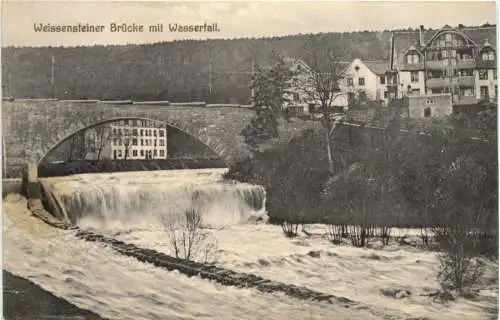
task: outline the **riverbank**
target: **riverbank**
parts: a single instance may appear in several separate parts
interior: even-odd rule
[[[49,319],[74,319],[99,320],[103,319],[98,315],[90,311],[79,308],[63,299],[56,296],[40,287],[27,279],[15,275],[3,269],[3,318],[8,320],[21,319],[40,319],[44,318]]]

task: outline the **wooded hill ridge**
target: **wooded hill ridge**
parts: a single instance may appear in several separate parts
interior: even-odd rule
[[[150,44],[81,46],[73,47],[6,47],[2,49],[2,61],[3,95],[19,98],[41,98],[54,97],[62,99],[115,99],[189,101],[205,101],[209,103],[239,103],[244,104],[249,103],[252,65],[271,65],[275,60],[278,53],[287,56],[301,58],[307,53],[307,42],[312,40],[324,47],[340,47],[342,52],[338,58],[344,61],[350,61],[357,57],[366,60],[383,60],[389,58],[391,35],[393,31],[410,31],[415,29],[410,29],[334,33],[302,34],[276,37],[197,40],[180,40]],[[54,85],[52,85],[52,57],[54,57]]]

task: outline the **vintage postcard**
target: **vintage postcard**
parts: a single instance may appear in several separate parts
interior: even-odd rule
[[[277,320],[332,319],[498,319],[497,11],[495,2],[255,1],[2,1],[1,44],[3,319],[273,319]]]

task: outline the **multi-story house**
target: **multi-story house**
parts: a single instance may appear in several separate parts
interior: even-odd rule
[[[386,73],[389,68],[389,61],[363,61],[360,59],[355,59],[348,66],[343,79],[341,87],[342,91],[348,94],[348,103],[351,104],[355,101],[376,101],[384,103],[387,103],[388,99],[387,82],[387,77]]]
[[[400,98],[411,95],[437,94],[450,93],[453,105],[466,104],[474,104],[482,100],[497,100],[496,40],[496,26],[472,27],[461,27],[453,28],[448,25],[437,31],[425,30],[422,25],[418,31],[410,31],[394,32],[391,41],[391,49],[390,68],[388,75],[391,79],[388,89],[390,98]]]
[[[112,123],[111,128],[112,132],[111,137],[111,159],[167,159],[167,134],[165,127],[150,126],[149,121],[139,120],[122,120],[117,123]]]
[[[292,75],[292,77],[286,83],[283,97],[285,101],[283,107],[283,109],[295,114],[312,114],[317,109],[321,102],[319,101],[315,83],[312,76],[313,70],[307,63],[300,59],[287,58],[285,60]],[[348,103],[346,95],[339,91],[340,92],[334,93],[331,105],[338,107],[345,107]],[[338,62],[339,68],[345,68],[345,62]]]
[[[99,126],[86,131],[80,147],[85,159],[95,159],[93,160],[110,159],[134,160],[141,159],[167,159],[167,131],[165,127],[154,126],[150,121],[136,120],[120,120],[120,121]]]

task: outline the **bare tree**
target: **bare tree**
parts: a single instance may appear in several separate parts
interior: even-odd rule
[[[96,156],[97,154],[96,160],[100,160],[102,155],[102,153],[105,147],[109,142],[111,140],[112,136],[110,128],[108,128],[104,126],[98,126],[100,127],[96,127]]]
[[[340,85],[346,74],[346,65],[342,63],[340,57],[341,51],[317,43],[311,37],[309,45],[307,57],[305,58],[308,68],[302,77],[299,76],[297,82],[303,94],[305,95],[308,102],[319,106],[320,119],[324,132],[326,143],[326,149],[330,174],[334,172],[334,165],[330,138],[332,133],[336,126],[336,121],[333,117],[335,110],[333,109],[335,100],[342,95]]]
[[[215,240],[209,238],[210,234],[207,232],[201,229],[202,223],[200,212],[197,210],[192,208],[185,211],[180,220],[174,219],[170,216],[165,222],[167,229],[171,249],[176,258],[183,259],[187,261],[200,260],[205,263],[212,259],[217,248],[217,244]]]

